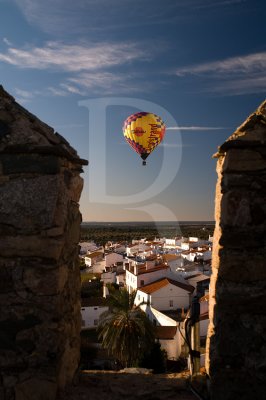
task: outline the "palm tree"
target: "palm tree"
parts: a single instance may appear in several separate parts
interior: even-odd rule
[[[111,354],[119,360],[125,367],[137,366],[139,360],[145,352],[150,350],[154,342],[154,330],[153,326],[144,312],[138,307],[134,305],[134,301],[136,292],[130,294],[125,288],[110,295],[109,298],[110,310],[104,313],[100,318],[98,330],[100,339],[102,339],[102,346],[107,349],[109,354]]]

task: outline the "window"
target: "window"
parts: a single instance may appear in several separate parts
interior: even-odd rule
[[[140,283],[141,286],[144,286],[144,280],[141,280]]]
[[[138,302],[140,299],[140,295],[138,295]]]
[[[172,307],[173,307],[173,300],[170,300],[169,302],[169,306]]]

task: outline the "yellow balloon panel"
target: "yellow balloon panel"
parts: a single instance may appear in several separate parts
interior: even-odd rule
[[[137,153],[145,160],[148,156],[156,147],[163,139],[165,132],[166,127],[161,118],[152,113],[140,112],[132,115],[128,117],[124,123],[123,130],[124,135],[126,140]]]

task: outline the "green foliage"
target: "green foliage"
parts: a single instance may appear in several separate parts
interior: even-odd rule
[[[94,345],[98,340],[97,339],[97,334],[95,329],[90,329],[92,330],[82,330],[80,334],[81,338],[80,355],[80,368],[83,369],[87,369],[88,363],[97,358],[98,350]]]
[[[85,298],[92,297],[102,297],[102,282],[100,281],[100,277],[96,276],[99,274],[93,274],[87,273],[89,274],[81,274],[81,296],[82,298],[87,297]]]
[[[119,285],[116,283],[107,283],[106,286],[108,288],[109,292],[109,294],[114,293],[114,292],[119,290]]]
[[[79,259],[80,270],[85,270],[86,268],[85,260],[82,258]]]
[[[149,353],[144,354],[144,355],[140,361],[139,366],[144,368],[153,369],[154,374],[155,373],[164,373],[166,372],[167,362],[167,353],[166,351],[161,349],[161,345],[159,342],[155,342]]]
[[[91,224],[81,225],[81,236],[82,240],[92,240],[99,245],[104,245],[109,241],[126,242],[131,243],[132,239],[138,239],[145,238],[148,240],[152,240],[156,237],[164,237],[171,238],[177,236],[182,236],[186,237],[191,236],[198,237],[201,239],[208,239],[209,235],[213,235],[214,225],[205,225],[204,223],[201,225],[175,225],[170,223],[160,224],[158,226],[152,223],[142,224],[133,224],[129,223],[121,224],[115,224],[111,226],[104,224],[96,224]]]
[[[101,316],[98,329],[100,339],[102,339],[102,346],[109,351],[107,352],[119,360],[122,365],[128,367],[137,366],[142,354],[149,351],[154,342],[154,328],[144,312],[138,307],[134,306],[135,293],[129,294],[126,289],[122,289],[111,294],[108,299],[110,306],[110,310]]]
[[[81,276],[81,282],[82,284],[86,282],[88,282],[94,280],[100,280],[101,278],[101,274],[91,273],[82,273]]]

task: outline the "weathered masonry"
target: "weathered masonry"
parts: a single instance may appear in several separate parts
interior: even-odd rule
[[[78,247],[81,217],[78,203],[83,184],[80,174],[87,162],[79,158],[75,150],[58,134],[23,108],[0,86],[0,400],[53,400],[59,390],[72,381],[79,362],[80,304],[80,283],[78,259]]]
[[[217,165],[218,179],[216,190],[216,208],[215,213],[216,225],[214,238],[213,261],[213,273],[211,281],[210,300],[210,325],[208,341],[208,353],[207,367],[210,378],[211,400],[255,400],[264,398],[266,391],[266,218],[266,102],[264,102],[255,113],[251,115],[221,147],[216,155],[218,159]]]

